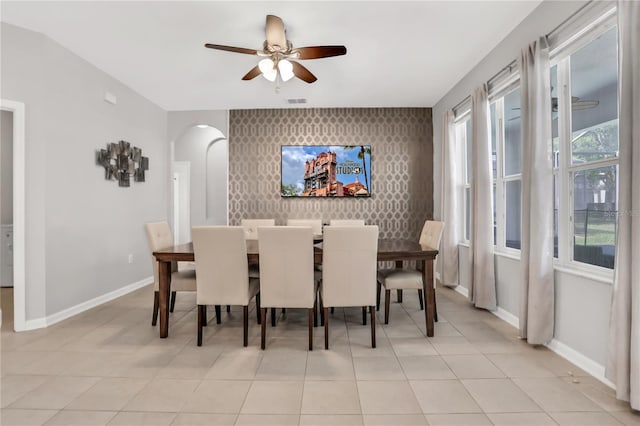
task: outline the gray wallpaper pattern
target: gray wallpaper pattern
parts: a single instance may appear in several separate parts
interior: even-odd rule
[[[275,218],[277,224],[284,224],[288,218],[321,218],[325,223],[332,219],[364,219],[367,224],[378,224],[381,238],[408,238],[417,240],[423,222],[433,214],[433,170],[432,112],[430,108],[333,108],[327,109],[234,110],[229,114],[229,224],[238,225],[243,218]],[[356,199],[328,199],[282,198],[280,194],[281,145],[362,145],[371,145],[371,177],[372,197]]]

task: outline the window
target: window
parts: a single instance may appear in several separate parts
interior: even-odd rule
[[[556,248],[555,253],[561,263],[578,263],[613,269],[615,252],[618,179],[618,131],[617,30],[613,27],[598,35],[589,42],[563,58],[556,59],[557,64],[551,69],[554,175]]]
[[[519,250],[521,246],[521,189],[522,153],[520,107],[520,89],[518,88],[498,97],[490,106],[491,130],[493,157],[494,199],[494,243],[498,249],[512,249]]]

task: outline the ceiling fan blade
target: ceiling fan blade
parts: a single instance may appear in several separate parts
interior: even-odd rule
[[[317,79],[308,69],[299,63],[294,61],[290,61],[293,66],[293,72],[296,77],[308,83],[314,83]]]
[[[253,68],[246,74],[242,77],[242,80],[250,80],[256,77],[262,73],[257,65]]]
[[[257,54],[257,50],[230,46],[206,43],[205,47],[213,49],[239,53],[255,55]]]
[[[281,18],[274,15],[266,15],[266,40],[268,46],[278,47],[281,49],[274,49],[277,50],[283,50],[287,48],[287,43],[284,24]]]
[[[305,60],[308,59],[314,59],[337,56],[344,55],[346,54],[347,50],[345,46],[312,46],[308,47],[303,47],[294,49],[292,53],[297,53],[297,59]]]

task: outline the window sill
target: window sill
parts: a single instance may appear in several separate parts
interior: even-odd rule
[[[592,270],[591,268],[583,268],[572,265],[562,265],[555,263],[554,266],[554,271],[559,271],[571,275],[591,280],[600,283],[609,285],[613,285],[613,271],[609,272]]]

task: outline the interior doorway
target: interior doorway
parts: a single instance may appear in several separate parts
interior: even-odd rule
[[[2,226],[0,258],[1,265],[0,277],[1,293],[2,329],[12,329],[16,331],[27,330],[26,318],[25,241],[25,104],[0,98],[0,111],[2,115],[2,129],[0,149],[0,222]]]
[[[173,230],[174,240],[176,244],[183,244],[191,241],[190,228],[191,230],[190,217],[190,163],[185,161],[177,161],[173,163]]]

